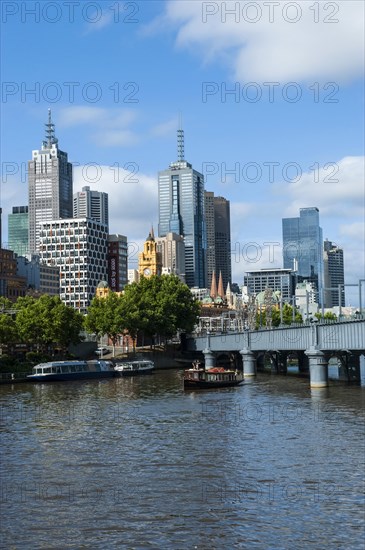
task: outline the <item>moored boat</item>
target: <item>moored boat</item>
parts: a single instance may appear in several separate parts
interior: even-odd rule
[[[217,367],[206,369],[200,366],[199,362],[195,362],[191,368],[184,371],[184,389],[207,389],[231,387],[236,386],[242,383],[243,379],[236,370],[227,370],[221,367]]]
[[[124,361],[116,364],[114,368],[117,376],[132,376],[139,375],[152,374],[154,367],[153,361],[149,360],[131,360],[129,361]]]
[[[89,379],[111,378],[115,376],[115,372],[111,362],[110,361],[96,360],[94,361],[56,361],[37,364],[32,370],[32,374],[27,376],[28,380],[35,381],[45,382],[54,381],[63,381]]]

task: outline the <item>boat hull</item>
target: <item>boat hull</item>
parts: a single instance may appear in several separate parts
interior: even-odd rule
[[[41,382],[68,381],[76,380],[97,379],[113,378],[117,374],[113,371],[106,371],[104,372],[92,372],[70,373],[55,373],[43,375],[29,375],[26,379],[30,381]]]
[[[184,380],[184,389],[208,389],[221,388],[232,387],[240,385],[244,380],[238,380],[216,381],[192,380]]]
[[[138,376],[145,375],[149,375],[153,373],[153,368],[149,369],[147,369],[132,371],[120,371],[116,370],[115,372],[116,376],[125,377]]]

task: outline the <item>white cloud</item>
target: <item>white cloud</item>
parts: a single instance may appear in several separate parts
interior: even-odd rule
[[[364,184],[364,157],[346,157],[340,160],[329,163],[323,167],[304,173],[294,182],[274,186],[275,192],[287,196],[287,205],[283,216],[294,216],[304,206],[316,206],[320,209],[321,215],[337,217],[349,217],[353,219],[358,216],[364,216],[364,197],[365,193]]]
[[[319,208],[320,222],[324,236],[344,249],[345,279],[347,283],[352,283],[365,276],[365,216],[364,157],[346,157],[333,163],[330,169],[303,173],[297,182],[283,182],[272,187],[271,192],[254,203],[231,202],[232,271],[235,281],[242,283],[244,271],[252,269],[282,267],[282,217],[298,217],[300,208],[315,206]],[[327,180],[337,178],[337,182]],[[334,174],[334,168],[339,170]]]
[[[83,186],[88,185],[92,189],[108,193],[109,197],[109,224],[111,233],[119,233],[127,236],[130,243],[135,243],[139,246],[147,237],[153,224],[157,235],[157,211],[158,199],[156,178],[140,173],[137,166],[131,167],[131,171],[102,165],[91,171],[86,165],[74,168],[74,192],[80,191]]]
[[[155,126],[151,129],[151,135],[157,137],[172,136],[175,132],[175,135],[178,127],[178,121],[177,117],[174,117],[167,121],[161,123]]]
[[[129,146],[138,143],[140,139],[133,127],[138,117],[138,113],[136,110],[119,108],[109,109],[97,107],[83,106],[73,106],[62,109],[59,116],[59,123],[61,127],[71,127],[83,125],[90,126],[90,139],[101,147],[124,146]]]
[[[177,28],[176,43],[178,47],[188,49],[200,55],[206,64],[218,61],[227,65],[233,77],[241,81],[277,82],[318,80],[322,81],[331,80],[345,82],[363,74],[364,60],[363,40],[364,2],[349,0],[326,3],[320,2],[312,3],[305,0],[294,2],[259,2],[227,2],[177,1],[173,0],[167,3],[165,12],[159,21],[153,21],[149,29]]]
[[[345,236],[345,237],[356,238],[360,237],[364,238],[365,234],[365,215],[364,218],[362,222],[357,222],[350,224],[347,225],[341,224],[339,228],[339,234]]]

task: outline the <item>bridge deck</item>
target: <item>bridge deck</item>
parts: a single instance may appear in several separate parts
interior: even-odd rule
[[[208,348],[212,351],[239,351],[245,348],[249,348],[253,351],[280,350],[286,351],[306,350],[314,344],[323,351],[350,350],[365,353],[365,319],[322,324],[304,325],[300,327],[282,327],[271,329],[263,329],[255,331],[233,332],[217,332],[197,334],[188,339],[188,349],[198,351]]]

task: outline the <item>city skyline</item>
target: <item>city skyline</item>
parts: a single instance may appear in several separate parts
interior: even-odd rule
[[[130,245],[130,260],[136,262],[151,223],[158,228],[157,173],[176,159],[176,131],[181,110],[187,160],[205,176],[205,189],[228,199],[231,205],[232,279],[242,285],[244,272],[251,269],[282,267],[281,218],[296,216],[299,208],[318,207],[324,236],[345,250],[345,283],[355,283],[364,276],[363,39],[363,4],[359,2],[337,2],[339,9],[336,15],[306,9],[306,3],[298,2],[302,12],[295,22],[286,21],[296,14],[276,8],[272,23],[266,6],[257,22],[248,21],[255,14],[244,14],[241,1],[239,15],[223,14],[224,3],[213,3],[218,11],[213,16],[202,10],[210,3],[178,2],[130,2],[127,10],[121,2],[119,13],[98,2],[86,10],[76,7],[72,21],[62,3],[59,21],[51,21],[55,15],[51,9],[37,17],[21,13],[3,16],[2,179],[0,205],[3,209],[3,242],[7,241],[6,219],[13,206],[27,204],[26,162],[32,150],[41,143],[47,110],[51,106],[61,150],[67,151],[74,168],[74,193],[86,186],[118,198],[110,203],[110,232],[127,235]],[[346,302],[356,305],[356,289],[346,289]],[[24,41],[16,40],[20,30]]]

